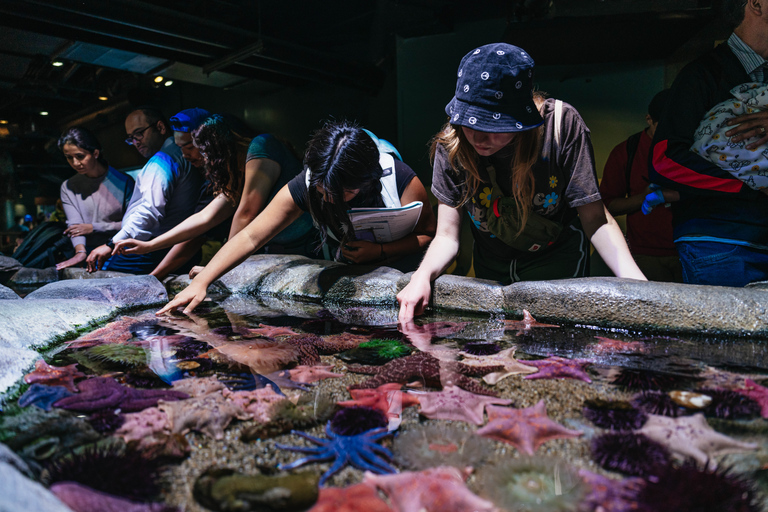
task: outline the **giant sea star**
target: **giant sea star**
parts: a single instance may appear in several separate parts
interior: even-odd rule
[[[484,375],[493,371],[503,370],[502,366],[496,367],[476,368],[452,361],[442,361],[428,354],[422,352],[394,360],[380,367],[349,365],[349,371],[376,375],[360,384],[351,387],[351,389],[362,388],[375,388],[387,383],[395,382],[405,384],[415,380],[421,381],[424,385],[441,388],[445,385],[453,384],[473,393],[492,396],[497,395],[493,392],[466,376],[469,375]]]
[[[311,454],[288,464],[280,464],[277,469],[284,470],[290,470],[312,462],[335,461],[329,470],[325,472],[319,482],[322,487],[328,478],[339,471],[347,465],[351,465],[359,469],[371,471],[378,474],[394,473],[398,471],[388,463],[393,456],[388,449],[374,442],[390,434],[386,428],[373,429],[358,435],[350,436],[336,435],[331,429],[331,424],[329,420],[325,429],[328,439],[321,439],[299,431],[292,432],[319,446],[317,447],[304,447],[276,444],[277,448]]]

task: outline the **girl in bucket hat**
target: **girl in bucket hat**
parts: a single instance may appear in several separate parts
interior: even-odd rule
[[[451,264],[459,251],[462,211],[468,212],[474,242],[473,263],[476,277],[509,283],[525,280],[559,279],[586,276],[590,241],[617,276],[646,280],[630,255],[620,228],[604,207],[599,192],[589,131],[577,111],[567,104],[533,92],[534,61],[522,48],[503,43],[493,43],[470,51],[460,62],[455,95],[445,108],[449,121],[432,141],[433,176],[432,191],[439,201],[437,233],[421,265],[405,288],[398,294],[401,321],[405,322],[423,311],[429,300],[432,282]]]

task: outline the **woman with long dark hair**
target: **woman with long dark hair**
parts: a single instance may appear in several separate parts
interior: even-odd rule
[[[131,239],[120,241],[114,245],[118,253],[141,254],[169,247],[203,235],[226,220],[232,218],[228,239],[232,238],[254,219],[281,188],[301,170],[301,164],[286,143],[269,134],[263,134],[251,139],[239,133],[223,115],[214,114],[203,121],[192,133],[192,141],[202,157],[205,175],[215,196],[207,206],[164,234],[152,240],[142,241]],[[266,248],[266,252],[311,255],[313,226],[308,215],[298,218],[275,237],[273,244]],[[151,274],[161,278],[180,265],[164,261]]]
[[[359,264],[380,264],[395,265],[405,257],[421,254],[435,234],[435,219],[429,204],[425,188],[410,167],[386,154],[380,153],[372,137],[361,128],[348,122],[328,123],[315,134],[309,143],[304,162],[306,168],[281,190],[258,217],[222,248],[200,274],[158,314],[186,304],[185,313],[191,312],[205,297],[207,288],[210,284],[268,242],[278,233],[306,211],[310,212],[321,234],[322,242],[334,245],[336,259]],[[383,243],[357,239],[348,212],[352,207],[380,207],[387,208],[410,204],[419,200],[424,206],[413,231],[394,241]]]
[[[589,131],[577,111],[566,103],[533,92],[533,59],[521,48],[503,43],[484,45],[467,54],[460,63],[455,95],[445,108],[450,120],[435,137],[432,146],[433,170],[432,190],[438,201],[438,232],[422,263],[398,297],[401,306],[399,318],[404,324],[423,311],[430,299],[431,284],[451,263],[458,252],[461,218],[465,209],[469,213],[474,241],[473,264],[476,276],[508,284],[515,281],[558,279],[584,276],[587,272],[590,241],[617,276],[646,280],[630,255],[620,228],[603,206],[599,192]]]
[[[88,130],[81,127],[73,127],[63,133],[58,142],[58,146],[77,175],[63,182],[60,192],[63,209],[66,216],[67,227],[63,234],[70,236],[76,254],[71,258],[58,264],[57,270],[77,265],[86,260],[87,253],[110,240],[112,236],[120,230],[123,215],[133,192],[134,180],[129,176],[112,168],[103,155],[100,141]]]

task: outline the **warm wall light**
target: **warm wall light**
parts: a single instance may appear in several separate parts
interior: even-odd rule
[[[0,125],[4,125],[9,123],[8,120],[3,119],[1,120],[0,121]]]
[[[106,96],[99,96],[98,99],[102,101],[107,101],[109,98]]]
[[[60,67],[64,65],[65,64],[61,61],[53,61],[52,64],[52,66],[56,67]]]
[[[173,83],[173,81],[172,80],[168,80],[163,84],[167,87],[172,85]]]
[[[38,113],[42,116],[47,116],[49,113],[46,111],[41,111]]]
[[[163,82],[164,78],[163,76],[157,76],[154,78],[154,82],[159,84],[159,83]]]

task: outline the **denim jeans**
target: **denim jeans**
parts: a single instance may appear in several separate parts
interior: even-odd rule
[[[676,243],[682,266],[684,283],[721,286],[742,287],[751,282],[768,280],[768,252],[744,246],[715,242],[693,242],[688,241]]]

